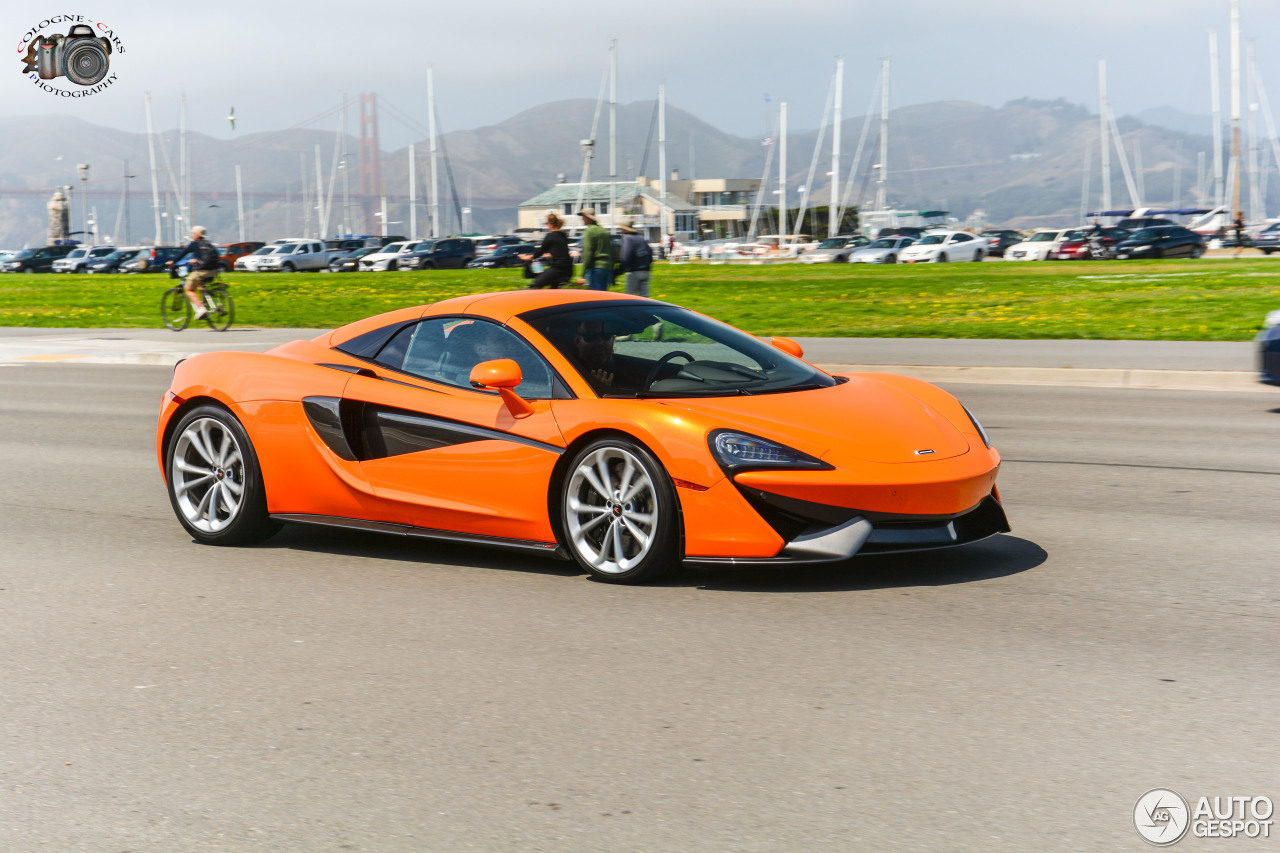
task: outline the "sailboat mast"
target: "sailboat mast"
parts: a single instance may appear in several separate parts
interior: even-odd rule
[[[241,174],[241,167],[238,163],[235,168],[236,180],[237,204],[237,210],[240,242],[245,242],[244,213]]]
[[[779,246],[780,250],[785,243],[788,232],[787,190],[786,179],[787,110],[788,106],[787,101],[780,102],[779,135]]]
[[[1101,196],[1101,211],[1109,211],[1112,205],[1111,190],[1111,174],[1110,151],[1109,106],[1107,94],[1106,63],[1105,59],[1099,59],[1099,104],[1100,132]]]
[[[830,199],[828,207],[828,217],[829,221],[828,236],[834,237],[839,232],[841,213],[837,196],[839,187],[843,90],[844,66],[843,58],[837,58],[836,63],[836,72],[833,125],[832,160],[830,183]]]
[[[439,218],[439,196],[436,116],[435,108],[433,67],[429,65],[427,70],[428,80],[428,100],[431,174],[431,231],[430,236],[434,238],[440,236]]]
[[[409,238],[412,240],[417,239],[416,204],[416,191],[415,148],[413,142],[409,146],[409,205],[410,219]]]
[[[609,111],[610,125],[610,204],[609,208],[610,222],[610,233],[616,233],[617,212],[616,187],[617,165],[616,152],[617,148],[616,141],[617,61],[617,39],[612,39],[610,45],[610,107]]]
[[[145,95],[147,134],[150,160],[151,177],[153,200],[153,209],[155,224],[155,245],[161,245],[163,240],[161,214],[158,185],[158,172],[156,162],[154,136],[150,95],[148,91]]]
[[[880,166],[878,179],[879,187],[877,195],[877,210],[887,210],[887,165],[888,143],[889,97],[890,60],[885,58],[882,65],[882,83],[880,137]]]
[[[1216,31],[1211,29],[1209,33],[1210,67],[1213,155],[1213,176],[1214,180],[1213,199],[1213,206],[1220,207],[1225,204],[1225,189],[1223,181],[1223,154],[1219,70],[1220,64]]]
[[[1239,34],[1239,0],[1231,0],[1231,101],[1232,147],[1231,162],[1229,170],[1231,174],[1231,212],[1240,211],[1240,124],[1241,112]]]
[[[659,162],[658,171],[660,206],[659,210],[660,220],[660,236],[664,246],[667,238],[666,197],[667,178],[666,151],[665,83],[660,83],[658,95],[659,103],[658,117],[659,127]]]

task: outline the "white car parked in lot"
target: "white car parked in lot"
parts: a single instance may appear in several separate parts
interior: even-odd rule
[[[286,272],[309,271],[327,271],[329,262],[335,255],[345,253],[341,250],[333,251],[327,249],[322,241],[305,239],[277,240],[274,244],[278,247],[276,251],[262,257],[257,264],[257,271],[282,271]]]
[[[1056,252],[1061,245],[1073,235],[1081,233],[1077,230],[1063,229],[1057,230],[1048,229],[1035,232],[1026,241],[1014,244],[1006,249],[1004,256],[1006,260],[1023,261],[1036,260],[1040,261],[1047,260],[1052,252]]]
[[[81,246],[74,249],[65,257],[52,261],[52,271],[56,273],[86,273],[89,261],[107,256],[116,251],[116,247],[111,246],[85,247]]]
[[[849,257],[849,263],[896,263],[902,250],[914,244],[916,238],[908,236],[890,236],[877,239],[865,247],[855,250]]]
[[[967,232],[957,231],[929,231],[919,241],[900,252],[899,260],[904,263],[970,261],[981,261],[986,253],[987,241]]]
[[[277,252],[282,246],[273,244],[263,247],[248,255],[243,256],[237,259],[234,264],[235,271],[246,271],[255,272],[259,270],[259,266],[265,258]]]
[[[404,242],[391,243],[383,247],[379,251],[363,256],[359,261],[359,269],[363,272],[396,270],[398,262],[411,255],[420,246],[430,241],[406,241]]]

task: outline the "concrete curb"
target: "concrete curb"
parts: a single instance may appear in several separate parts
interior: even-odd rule
[[[1138,369],[1008,367],[977,367],[910,365],[856,365],[823,363],[816,366],[833,373],[860,372],[894,373],[933,382],[950,382],[984,384],[1011,384],[1211,391],[1245,391],[1273,393],[1272,389],[1259,383],[1255,371],[1205,371]]]

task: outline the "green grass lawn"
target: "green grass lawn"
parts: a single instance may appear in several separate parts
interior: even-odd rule
[[[899,266],[827,265],[734,266],[657,264],[653,273],[651,296],[698,310],[755,333],[793,336],[1142,339],[1247,341],[1257,332],[1266,313],[1280,307],[1280,260],[1197,260],[1180,261],[1048,262]],[[521,288],[519,269],[330,274],[233,273],[223,275],[235,299],[237,326],[333,327],[381,312],[470,293]],[[0,274],[0,326],[71,327],[160,327],[159,295],[172,281],[164,275],[96,276]]]

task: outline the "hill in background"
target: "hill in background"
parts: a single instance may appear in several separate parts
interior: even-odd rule
[[[1093,209],[1100,194],[1097,115],[1074,103],[1023,99],[995,108],[964,102],[942,102],[896,109],[890,115],[888,170],[889,201],[896,208],[946,209],[962,221],[979,209],[991,225],[1023,228],[1079,222],[1086,155],[1091,165],[1088,208]],[[75,163],[90,162],[89,202],[101,221],[100,232],[124,243],[126,223],[135,243],[155,237],[147,136],[109,129],[65,117],[16,118],[12,124],[24,130],[0,151],[0,248],[44,243],[45,204],[57,184],[73,185],[72,220],[78,230],[81,204]],[[316,231],[315,199],[304,205],[302,192],[314,193],[317,144],[324,184],[333,186],[328,233],[338,233],[342,207],[342,170],[334,167],[338,133],[307,128],[246,135],[229,140],[188,133],[195,215],[221,241],[237,237],[235,167],[241,166],[248,238],[264,239]],[[442,214],[448,231],[460,230],[453,210],[470,202],[475,230],[494,233],[514,227],[516,205],[550,186],[561,176],[576,182],[583,170],[579,142],[590,134],[595,101],[566,100],[531,108],[495,125],[442,134],[441,147],[448,152],[452,186],[442,160],[439,172]],[[1126,118],[1118,120],[1127,154],[1146,205],[1204,205],[1197,185],[1198,153],[1211,163],[1210,138]],[[725,133],[669,104],[667,119],[667,165],[685,177],[761,177],[768,149],[759,140]],[[618,106],[618,180],[658,173],[653,101]],[[408,233],[408,148],[381,153],[391,233]],[[175,191],[179,169],[177,131],[156,134],[159,190],[169,213],[176,216]],[[797,205],[818,134],[812,131],[788,134],[790,198]],[[853,183],[853,201],[867,203],[877,188],[870,166],[879,159],[878,120],[870,122],[859,173]],[[416,143],[419,231],[426,230],[429,177],[428,143]],[[830,133],[817,160],[812,204],[825,204],[829,197]],[[601,116],[591,177],[605,181],[609,172],[608,113]],[[849,170],[865,119],[856,116],[843,122],[843,170]],[[379,205],[376,197],[354,200],[348,210],[349,224],[359,232]],[[1113,204],[1127,207],[1129,198],[1116,153],[1112,150]],[[357,140],[349,137],[349,189],[358,196]],[[131,174],[129,207],[123,205],[126,159]],[[1280,186],[1271,187],[1269,209],[1276,209]],[[172,236],[171,218],[161,218],[166,241]]]

